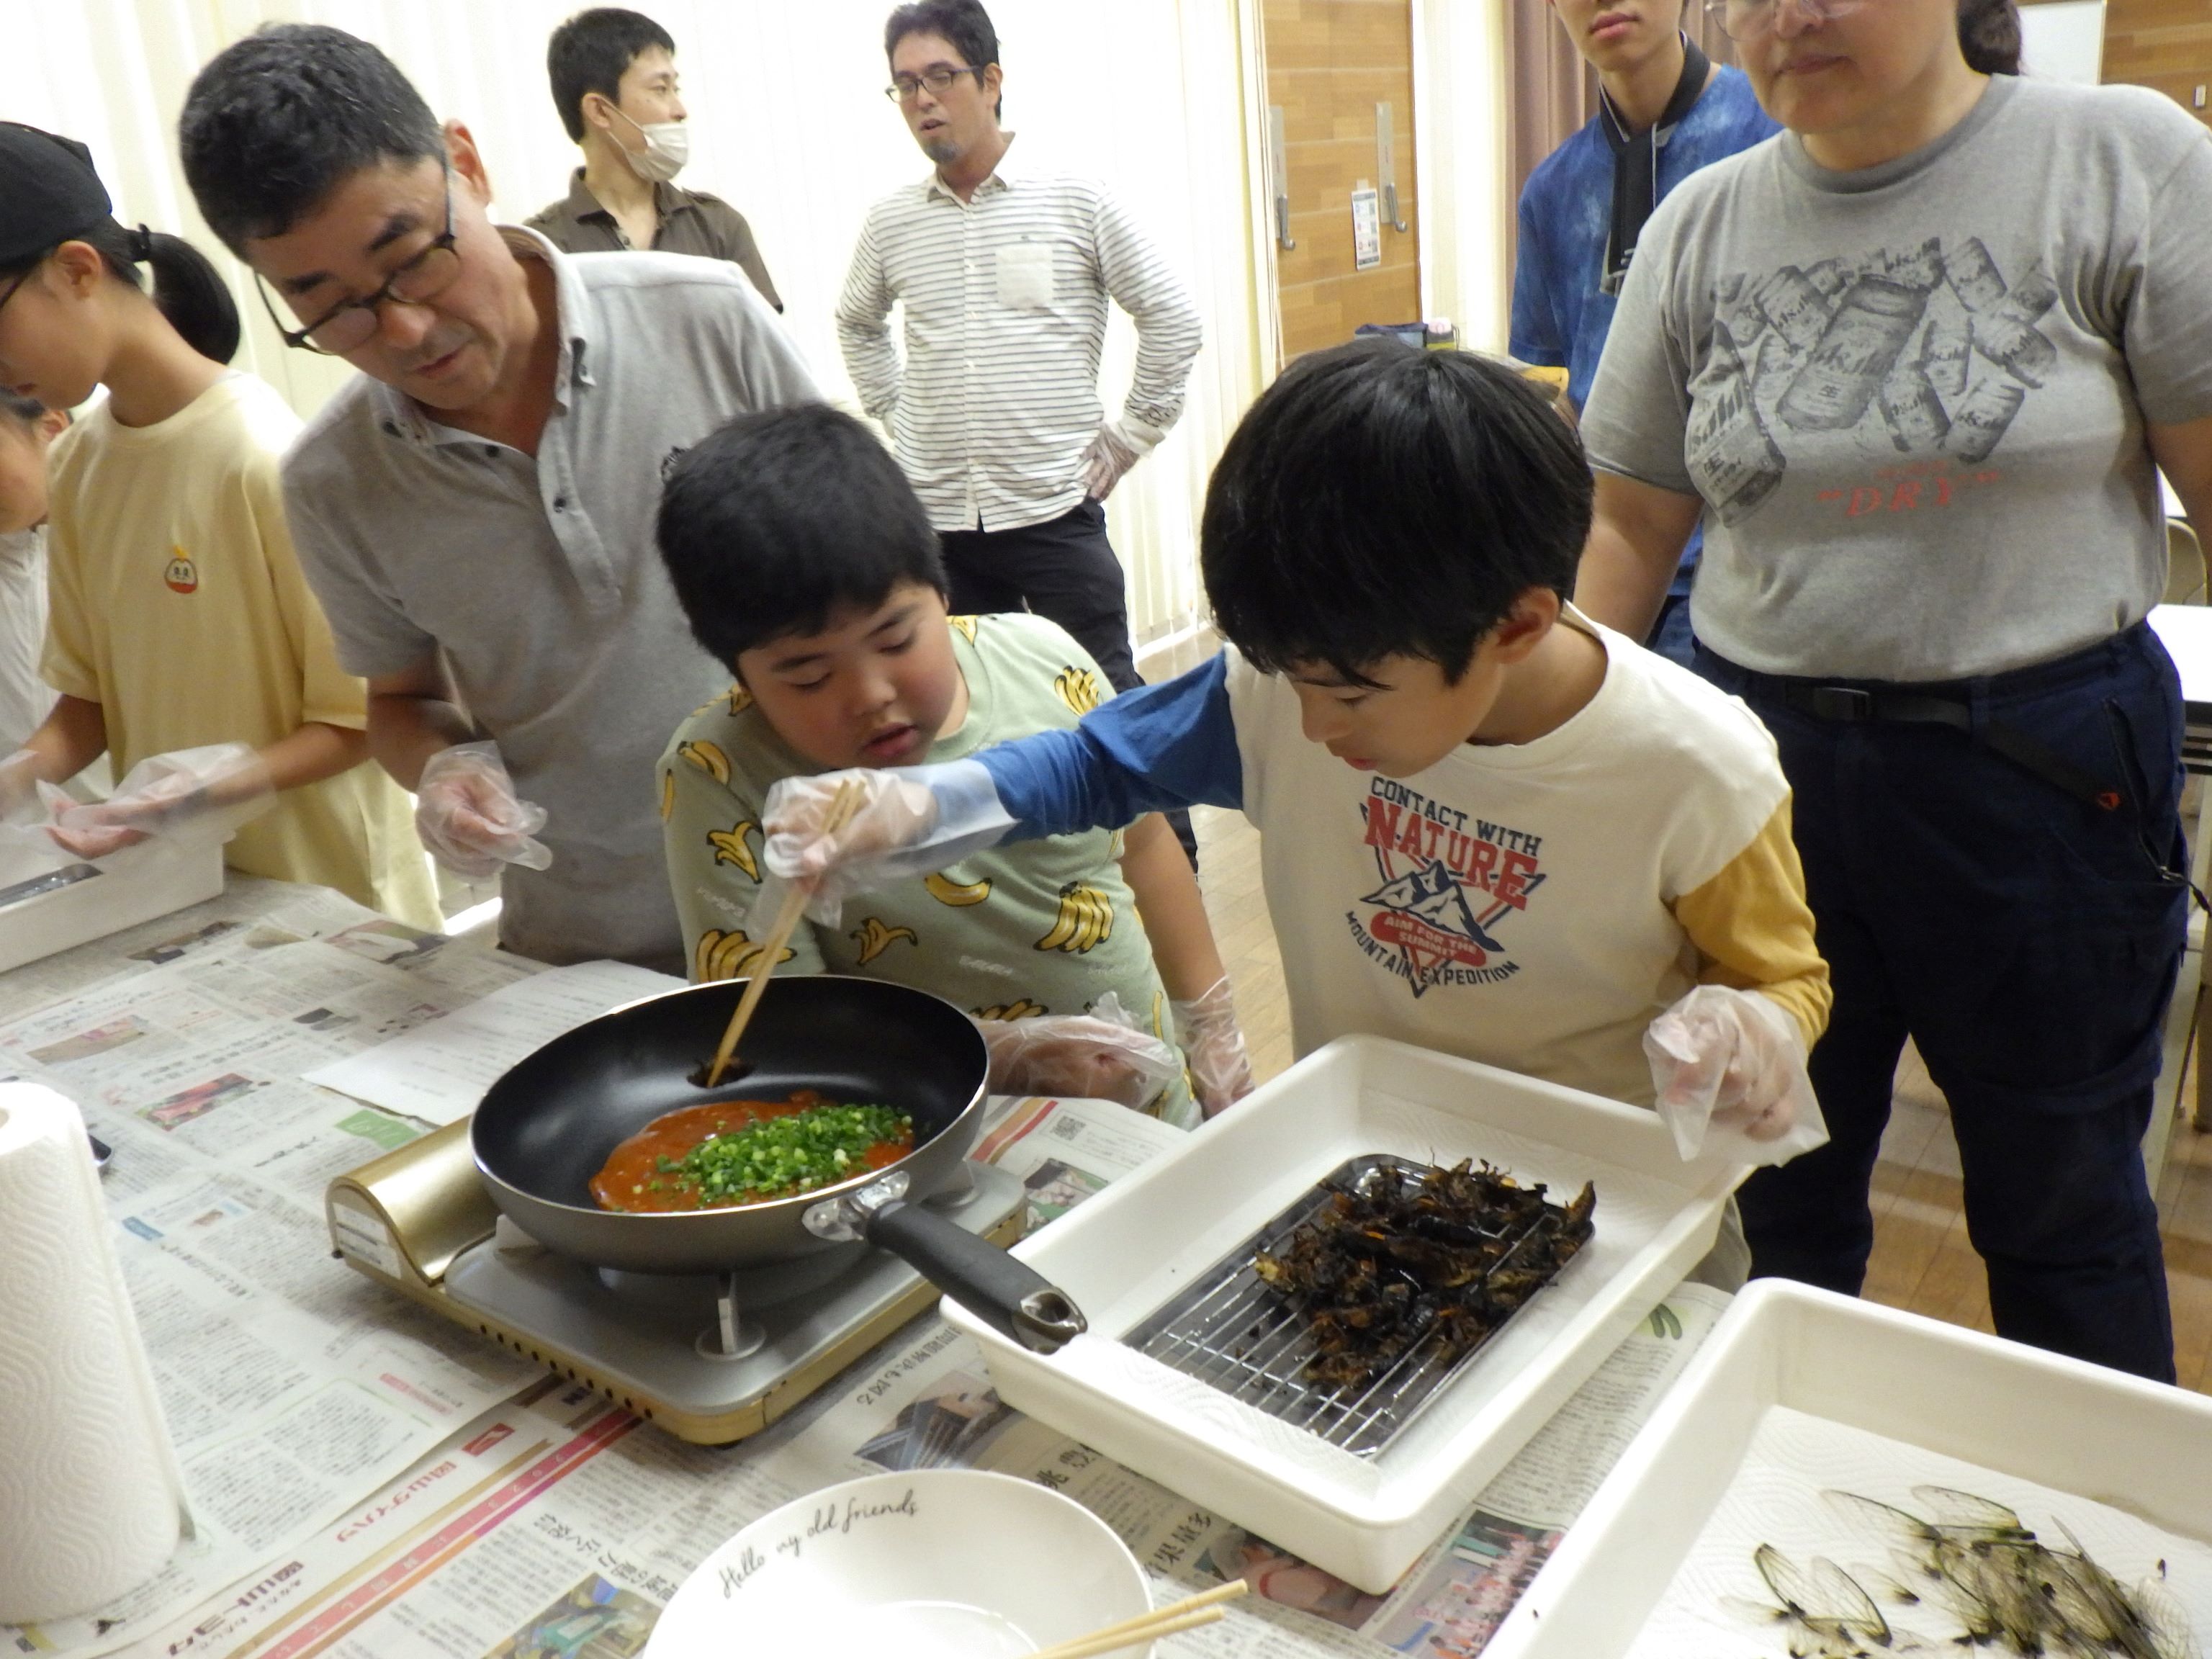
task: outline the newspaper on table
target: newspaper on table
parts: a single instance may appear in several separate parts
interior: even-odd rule
[[[342,943],[356,955],[407,969],[441,956],[441,975],[458,1000],[472,1000],[535,970],[536,964],[493,953],[489,933],[455,939],[425,933],[369,910],[331,890],[228,872],[225,891],[215,898],[0,974],[0,1022],[12,1021],[46,1005],[127,975],[143,973],[218,947],[235,945],[249,930],[295,939],[344,935]],[[465,965],[483,975],[480,982],[465,982],[454,975]]]
[[[554,1038],[622,1004],[684,987],[685,981],[617,961],[599,960],[540,972],[492,992],[477,1003],[311,1072],[305,1080],[428,1122],[444,1125],[471,1114],[491,1084],[513,1066]]]
[[[522,1659],[544,1654],[635,1655],[683,1579],[727,1538],[774,1509],[837,1481],[886,1470],[969,1467],[1024,1476],[1062,1491],[1107,1520],[1148,1568],[1158,1601],[1239,1576],[1256,1590],[1219,1624],[1163,1641],[1163,1659],[1287,1659],[1412,1652],[1449,1658],[1478,1653],[1727,1304],[1721,1294],[1686,1285],[1629,1339],[1388,1596],[1365,1594],[999,1401],[975,1344],[931,1314],[918,1320],[791,1416],[734,1448],[687,1446],[576,1387],[553,1380],[464,1428],[415,1468],[216,1601],[151,1633],[145,1653],[235,1659]],[[1036,1222],[1050,1220],[1173,1143],[1181,1133],[1104,1103],[1028,1100],[1003,1103],[978,1152],[1024,1178]]]
[[[469,1004],[534,970],[532,965],[392,921],[330,892],[272,883],[245,883],[222,898],[0,976],[0,1073],[45,1082],[75,1100],[113,1156],[104,1179],[121,1261],[185,1476],[194,1534],[155,1579],[93,1615],[0,1631],[0,1646],[88,1656],[122,1645],[315,1534],[491,1407],[532,1384],[537,1369],[422,1312],[333,1261],[322,1214],[331,1178],[420,1134],[421,1126],[301,1082],[301,1073]]]

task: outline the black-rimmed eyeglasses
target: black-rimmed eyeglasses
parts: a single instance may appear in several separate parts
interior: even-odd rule
[[[444,229],[427,246],[392,271],[380,289],[365,297],[344,300],[305,327],[286,330],[257,271],[256,284],[265,307],[288,347],[338,356],[366,344],[376,334],[381,307],[388,303],[423,304],[436,297],[456,280],[461,267],[453,218],[453,186],[450,171],[446,177]]]
[[[910,101],[918,96],[921,89],[925,87],[935,96],[942,96],[960,76],[972,74],[977,76],[979,88],[988,66],[957,66],[934,65],[918,75],[895,76],[892,84],[884,89],[886,97],[895,102]]]

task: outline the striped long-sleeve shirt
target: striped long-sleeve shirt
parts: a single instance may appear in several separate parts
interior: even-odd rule
[[[1179,416],[1202,329],[1185,287],[1099,183],[1019,169],[1005,160],[965,204],[933,174],[881,200],[867,214],[836,316],[843,356],[867,414],[887,423],[903,466],[939,530],[1012,529],[1059,517],[1084,499],[1080,460],[1104,421],[1097,386],[1109,295],[1135,321],[1139,342],[1132,386],[1114,433],[1139,455],[1149,452]],[[903,307],[904,362],[887,322],[894,303]]]

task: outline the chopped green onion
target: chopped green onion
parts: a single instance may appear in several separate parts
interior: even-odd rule
[[[911,1130],[911,1117],[888,1106],[830,1104],[750,1123],[738,1131],[708,1139],[686,1155],[677,1168],[697,1185],[700,1207],[787,1196],[835,1184],[855,1171],[870,1147]]]

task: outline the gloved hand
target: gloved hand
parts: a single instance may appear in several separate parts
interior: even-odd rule
[[[0,823],[28,822],[35,816],[39,802],[33,752],[27,748],[16,750],[0,761]]]
[[[977,1020],[990,1053],[989,1088],[993,1093],[1109,1099],[1136,1110],[1145,1107],[1182,1073],[1182,1060],[1170,1045],[1139,1028],[1121,1008],[1117,996],[1110,993],[1096,1003],[1092,1015],[1036,1017],[1012,1021]]]
[[[1238,1026],[1230,980],[1225,975],[1196,1000],[1170,1003],[1175,1028],[1196,1097],[1205,1117],[1212,1118],[1250,1093],[1254,1086],[1244,1038]]]
[[[814,884],[806,914],[822,926],[836,927],[846,896],[911,876],[933,872],[997,842],[1012,825],[988,770],[973,759],[896,770],[855,769],[781,780],[772,787],[763,806],[763,863],[777,877]],[[839,787],[849,784],[859,795],[842,830],[831,835],[828,826]]]
[[[452,745],[432,755],[422,768],[416,790],[416,828],[423,845],[441,864],[465,878],[485,879],[509,863],[543,871],[553,862],[550,850],[533,837],[547,821],[544,809],[518,798],[496,744],[487,740]]]
[[[44,796],[52,816],[47,832],[58,845],[82,859],[98,859],[155,835],[188,833],[197,823],[224,836],[270,803],[275,790],[268,769],[251,745],[232,742],[154,756],[134,765],[106,800],[86,805],[49,787]]]
[[[1104,501],[1122,477],[1140,459],[1139,452],[1109,424],[1102,425],[1079,459],[1085,494],[1091,500]]]
[[[1807,1051],[1796,1021],[1771,1000],[1757,993],[1707,984],[1698,987],[1654,1020],[1642,1040],[1656,1091],[1656,1108],[1674,1134],[1679,1154],[1686,1160],[1705,1152],[1721,1152],[1755,1164],[1781,1164],[1829,1139],[1807,1071]]]

